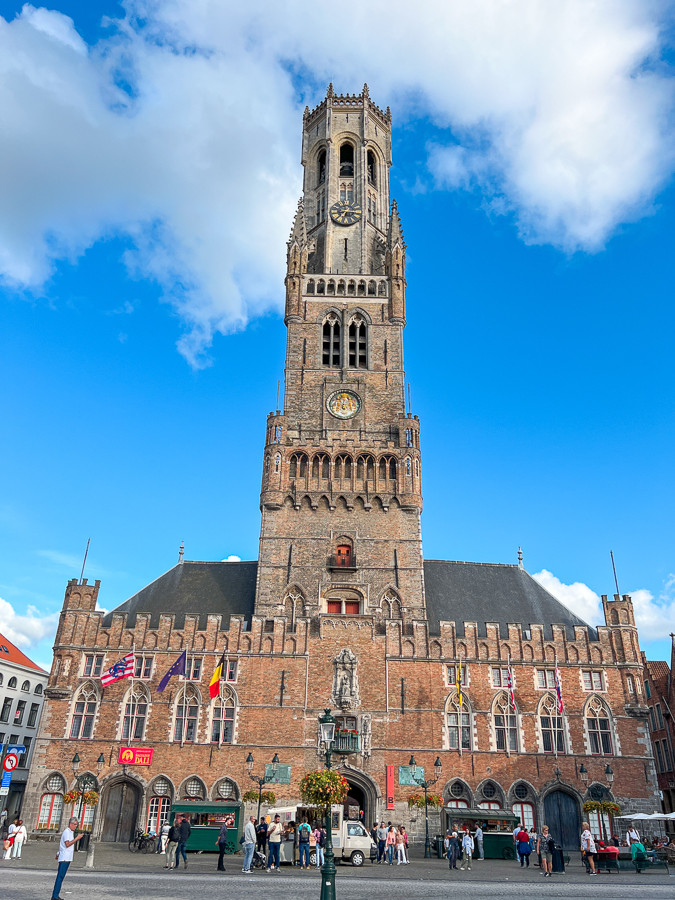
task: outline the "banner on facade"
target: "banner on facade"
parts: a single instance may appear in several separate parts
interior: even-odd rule
[[[154,748],[139,748],[121,747],[119,752],[118,763],[124,765],[130,765],[149,766],[151,765],[154,752]]]
[[[395,807],[394,799],[395,793],[394,765],[386,765],[386,810],[393,810]]]

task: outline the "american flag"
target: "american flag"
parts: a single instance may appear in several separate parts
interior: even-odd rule
[[[106,672],[101,675],[101,682],[104,687],[116,682],[119,680],[133,676],[135,664],[135,656],[133,651],[132,651],[112,665]]]
[[[556,660],[556,662],[554,674],[555,686],[558,704],[558,713],[561,714],[563,713],[564,705],[562,693],[562,687],[560,675]]]
[[[514,679],[511,667],[510,656],[508,661],[507,676],[507,681],[510,698],[511,705],[515,713],[516,707],[514,693],[514,685],[515,687]]]

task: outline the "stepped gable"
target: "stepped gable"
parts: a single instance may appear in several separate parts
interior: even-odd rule
[[[186,615],[199,614],[198,630],[206,630],[208,614],[222,616],[221,630],[228,630],[231,615],[242,615],[250,622],[253,614],[257,569],[257,561],[228,562],[195,562],[185,561],[178,564],[109,613],[103,619],[103,627],[110,627],[113,614],[127,614],[127,628],[134,628],[138,613],[151,613],[151,628],[158,628],[160,615],[175,615],[174,627],[181,630],[184,626]]]
[[[575,640],[574,626],[588,628],[589,639],[597,641],[597,633],[534,580],[531,575],[517,565],[492,564],[437,560],[425,560],[424,567],[426,602],[430,634],[440,634],[440,621],[456,621],[457,636],[464,636],[464,622],[477,622],[479,637],[486,637],[486,623],[499,623],[500,637],[508,638],[508,624],[518,624],[527,629],[533,624],[544,624],[544,639],[552,639],[552,625],[565,625],[568,639]]]

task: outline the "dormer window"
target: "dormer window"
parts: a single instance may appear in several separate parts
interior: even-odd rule
[[[340,177],[352,177],[354,174],[354,149],[351,143],[344,143],[340,148],[340,168],[339,173]]]

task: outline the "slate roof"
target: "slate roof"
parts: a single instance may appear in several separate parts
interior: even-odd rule
[[[0,662],[11,662],[17,665],[34,670],[44,675],[49,674],[30,659],[8,639],[4,635],[0,634]]]
[[[597,640],[596,632],[547,591],[524,570],[517,565],[490,564],[439,560],[426,560],[424,564],[426,599],[430,633],[439,634],[439,621],[455,621],[458,637],[464,634],[464,621],[477,622],[479,636],[486,636],[485,623],[499,623],[501,637],[508,637],[508,624],[519,624],[524,628],[529,628],[531,624],[544,624],[544,639],[552,639],[552,624],[566,626],[568,639],[574,639],[573,626],[588,626],[590,640]]]
[[[545,624],[544,638],[552,638],[551,624],[566,626],[569,639],[574,639],[573,626],[589,626],[552,596],[524,570],[515,565],[488,564],[437,560],[426,560],[424,564],[427,610],[431,634],[439,634],[439,621],[455,621],[458,635],[464,636],[464,621],[477,622],[479,636],[486,636],[486,623],[499,623],[501,637],[508,637],[508,624],[519,624],[526,629],[532,624]],[[178,564],[104,617],[103,626],[110,627],[113,613],[128,613],[127,627],[134,627],[137,613],[151,613],[151,628],[158,627],[160,614],[174,614],[176,629],[183,629],[186,614],[199,614],[199,629],[205,629],[207,614],[222,616],[221,629],[228,629],[231,615],[241,615],[250,623],[254,608],[257,568],[257,561],[228,562],[183,562]],[[589,628],[590,639],[597,639],[596,630]]]
[[[228,630],[231,615],[243,615],[250,623],[253,612],[256,582],[257,562],[195,562],[185,561],[175,566],[104,617],[102,627],[109,627],[112,621],[112,614],[128,613],[127,626],[134,627],[137,613],[151,613],[151,628],[159,627],[159,614],[175,614],[174,628],[183,629],[186,614],[200,614],[198,629],[205,629],[208,614],[222,615],[221,630]]]

